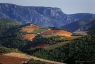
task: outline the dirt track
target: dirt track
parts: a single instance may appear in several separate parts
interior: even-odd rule
[[[29,59],[40,60],[38,61],[46,62],[50,64],[66,64],[64,63],[53,61],[48,60],[40,58],[39,58],[32,56],[20,53],[11,52],[13,53],[4,54],[4,55],[16,57]]]

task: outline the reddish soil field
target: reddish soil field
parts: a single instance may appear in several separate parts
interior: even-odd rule
[[[48,30],[40,34],[43,35],[45,36],[46,35],[56,35],[67,36],[71,36],[72,34],[73,33],[63,30]]]
[[[28,26],[27,26],[21,29],[23,30],[20,31],[25,32],[29,32],[27,33],[33,32],[33,31],[38,29],[42,27],[34,25],[30,25]]]
[[[51,44],[41,44],[35,47],[36,48],[43,48],[49,46]]]
[[[60,31],[58,30],[48,30],[46,31],[41,33],[41,35],[49,35],[56,34],[56,32]]]
[[[37,34],[26,34],[22,36],[24,40],[25,39],[32,41],[33,39],[33,37],[34,39]]]
[[[61,30],[56,33],[62,36],[71,36],[72,34],[73,33],[63,30]]]
[[[8,56],[4,55],[0,55],[0,63],[5,64],[22,64],[24,60],[25,61],[27,62],[28,60],[29,59],[15,57]]]
[[[27,27],[21,29],[23,30],[20,31],[25,32],[26,32],[30,33],[34,31],[36,29],[32,28],[25,28]]]

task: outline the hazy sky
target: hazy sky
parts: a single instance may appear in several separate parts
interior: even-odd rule
[[[61,8],[62,11],[67,14],[80,13],[94,13],[95,15],[95,0],[0,0],[0,3],[11,3],[19,5],[28,6],[39,6],[52,7],[56,7]]]

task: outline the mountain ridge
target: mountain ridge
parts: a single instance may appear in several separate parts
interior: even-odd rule
[[[91,28],[92,28],[94,29],[95,25],[95,18],[88,18],[90,19],[81,20],[74,22],[71,23],[67,25],[60,27],[68,30],[69,30],[73,32],[86,31],[87,31]]]
[[[55,8],[50,7],[38,6],[24,6],[12,4],[6,3],[0,3],[0,18],[11,18],[21,22],[24,24],[29,23],[37,24],[37,25],[45,27],[50,27],[48,26],[53,27],[60,27],[76,21],[89,18],[95,17],[95,14],[86,13],[72,14],[66,14],[62,12],[60,8],[53,7]]]

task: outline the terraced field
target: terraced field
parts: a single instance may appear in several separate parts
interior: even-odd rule
[[[43,32],[42,31],[41,35],[46,36],[50,35],[54,35],[65,36],[71,36],[72,34],[73,33],[63,30],[48,30]]]
[[[21,29],[21,32],[25,32],[24,36],[23,34],[22,37],[24,39],[26,39],[32,41],[33,39],[33,37],[34,39],[37,34],[33,34],[33,31],[37,30],[41,28],[40,26],[36,26],[36,25],[31,24],[27,26],[26,26]]]
[[[33,37],[34,39],[37,34],[26,34],[21,37],[24,39],[26,39],[32,41],[33,39]]]
[[[41,33],[49,29],[50,28],[40,28],[38,29],[33,31],[33,33]]]
[[[31,24],[31,25],[23,27],[21,31],[24,32],[30,33],[33,32],[33,31],[38,29],[42,27],[38,26]]]

